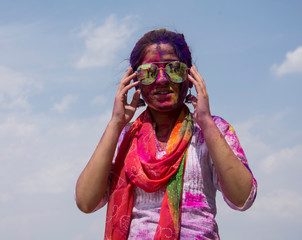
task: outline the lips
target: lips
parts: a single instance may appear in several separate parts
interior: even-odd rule
[[[173,91],[165,89],[161,90],[156,90],[154,93],[154,95],[166,95],[172,93],[173,93]]]

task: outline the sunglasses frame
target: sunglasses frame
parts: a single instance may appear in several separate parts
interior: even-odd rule
[[[182,83],[187,80],[187,76],[189,73],[189,69],[185,63],[178,61],[169,61],[167,62],[152,62],[143,64],[139,66],[138,65],[137,72],[137,77],[138,81],[139,81],[144,85],[149,85],[155,82],[156,80],[160,69],[163,69],[166,74],[171,82],[176,83]],[[173,77],[171,77],[169,73],[166,70],[166,65],[173,63],[180,63],[178,64],[183,65],[186,67],[185,70],[184,79],[183,77],[181,82],[177,81],[173,81]],[[143,65],[150,65],[150,67],[154,65],[156,66],[156,76],[153,77],[153,81],[151,82],[147,82],[147,83],[142,80],[138,78],[139,72]],[[162,64],[165,66],[163,67],[159,67],[158,64]]]

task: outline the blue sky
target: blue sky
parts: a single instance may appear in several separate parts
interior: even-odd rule
[[[136,41],[146,32],[155,28],[164,27],[184,33],[192,52],[194,62],[205,79],[209,94],[212,114],[221,116],[234,126],[248,158],[250,165],[259,184],[258,195],[254,206],[243,214],[228,208],[217,192],[218,212],[217,219],[222,239],[233,240],[272,239],[276,240],[297,239],[301,236],[302,198],[301,179],[302,133],[301,120],[302,58],[301,1],[205,1],[201,0],[173,1],[66,1],[11,1],[1,0],[0,16],[0,178],[0,233],[1,239],[19,239],[34,240],[61,239],[82,240],[103,238],[105,209],[91,215],[86,215],[77,210],[73,197],[74,186],[78,176],[90,157],[110,117],[117,85],[128,66],[129,55]]]

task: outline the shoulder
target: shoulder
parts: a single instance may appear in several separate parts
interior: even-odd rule
[[[220,130],[228,129],[230,126],[230,125],[226,120],[221,117],[217,116],[212,116],[212,118],[217,126]]]
[[[235,130],[233,128],[226,120],[221,117],[212,115],[212,118],[217,127],[221,133],[224,137],[231,136],[233,137],[236,136]],[[193,142],[202,143],[204,142],[204,138],[203,133],[200,127],[197,122],[194,121],[193,130],[193,134],[192,138]]]
[[[129,123],[123,128],[123,129],[119,137],[117,145],[117,148],[118,150],[126,134],[130,129],[132,125],[133,122]]]
[[[120,135],[120,139],[121,137],[123,139],[125,135],[130,129],[133,123],[134,122],[129,122],[131,123],[127,123],[125,127],[123,129]]]
[[[234,129],[230,123],[229,123],[221,117],[216,116],[212,116],[213,119],[216,125],[223,135],[236,136],[236,133]]]

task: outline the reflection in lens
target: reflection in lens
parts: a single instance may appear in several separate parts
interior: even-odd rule
[[[176,83],[180,83],[186,80],[187,76],[187,68],[186,64],[179,62],[174,61],[176,62],[166,62],[165,65],[165,71],[171,81]],[[158,74],[159,68],[156,64],[157,63],[148,63],[142,65],[138,67],[137,72],[137,77],[140,82],[145,85],[149,85],[153,83],[156,79]]]
[[[184,81],[185,80],[187,76],[186,75],[186,71],[187,67],[184,63],[178,62],[174,62],[167,64],[165,69],[167,74],[169,75],[171,81],[176,83],[180,83]]]

